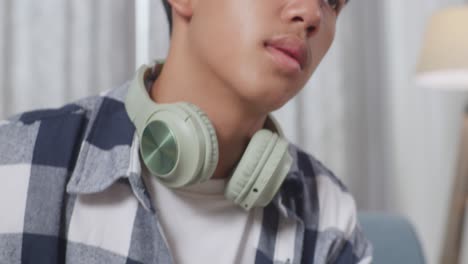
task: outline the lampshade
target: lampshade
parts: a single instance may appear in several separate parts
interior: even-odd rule
[[[468,5],[446,8],[434,14],[431,18],[429,22],[424,40],[416,75],[416,80],[419,85],[426,87],[448,89],[464,89],[468,90]]]

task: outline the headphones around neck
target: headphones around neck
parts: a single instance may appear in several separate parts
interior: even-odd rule
[[[176,188],[196,184],[209,180],[215,171],[218,160],[218,144],[215,129],[205,113],[195,105],[185,102],[169,104],[158,104],[152,101],[145,86],[145,76],[153,68],[144,65],[139,68],[134,79],[131,83],[125,102],[127,113],[134,124],[140,141],[140,152],[142,159],[150,172],[163,184],[169,187]],[[273,198],[284,180],[292,164],[292,159],[288,151],[288,143],[281,136],[266,129],[262,129],[254,134],[234,171],[225,191],[225,197],[247,210],[256,207],[266,206]]]

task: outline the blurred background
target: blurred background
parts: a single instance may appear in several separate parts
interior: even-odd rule
[[[355,197],[360,211],[382,211],[400,214],[410,220],[421,240],[428,263],[438,263],[442,248],[458,155],[463,109],[468,100],[468,92],[447,92],[419,87],[413,80],[427,21],[433,12],[441,8],[468,2],[463,0],[352,0],[340,16],[335,43],[316,73],[301,93],[292,101],[275,113],[289,139],[320,159],[347,184]],[[137,65],[150,62],[156,58],[164,58],[169,45],[168,23],[161,0],[0,0],[0,119],[28,110],[47,107],[57,107],[68,102],[112,88],[131,78]],[[468,247],[465,241],[463,263],[468,263]],[[465,231],[464,240],[468,238]]]

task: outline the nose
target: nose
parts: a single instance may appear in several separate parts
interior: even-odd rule
[[[321,0],[291,0],[287,2],[289,2],[283,10],[283,17],[288,23],[300,28],[305,33],[308,38],[316,34],[319,30],[322,18]]]

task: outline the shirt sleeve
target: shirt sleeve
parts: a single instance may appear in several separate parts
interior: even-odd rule
[[[369,241],[365,237],[361,229],[358,224],[352,233],[351,237],[347,240],[345,240],[341,243],[342,245],[341,249],[338,252],[335,259],[332,263],[341,264],[368,264],[372,263],[372,246]]]
[[[361,228],[358,220],[355,199],[339,180],[329,175],[322,175],[317,178],[319,202],[319,225],[317,237],[316,254],[315,259],[316,263],[357,264],[363,264],[372,263],[372,246],[364,234]]]

